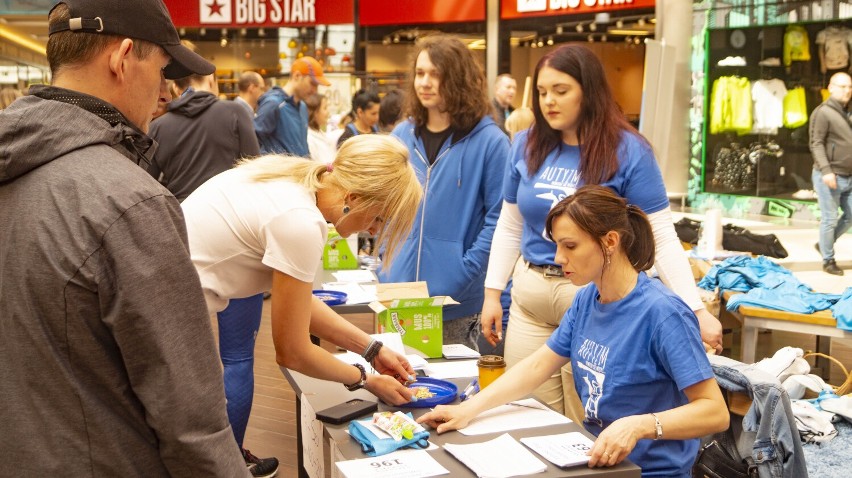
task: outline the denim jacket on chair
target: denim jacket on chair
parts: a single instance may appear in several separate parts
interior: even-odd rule
[[[720,356],[709,356],[710,362],[720,388],[734,392],[746,393],[753,401],[742,422],[742,436],[738,438],[739,450],[744,457],[748,452],[748,445],[751,444],[751,455],[758,468],[759,478],[807,478],[808,474],[798,430],[796,426],[789,397],[777,378],[751,365]]]

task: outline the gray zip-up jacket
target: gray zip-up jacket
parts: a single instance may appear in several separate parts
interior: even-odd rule
[[[188,253],[186,232],[179,202],[140,167],[154,143],[126,120],[117,110],[96,98],[56,87],[33,87],[31,93],[0,113],[0,430],[0,476],[153,477],[249,476],[227,419],[222,373],[202,291]]]
[[[814,159],[814,168],[824,175],[832,173],[844,176],[852,175],[852,125],[849,120],[845,108],[836,99],[830,98],[815,108],[810,117],[810,150]]]

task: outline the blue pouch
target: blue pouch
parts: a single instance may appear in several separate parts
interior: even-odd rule
[[[406,448],[425,449],[429,447],[429,432],[425,430],[415,433],[412,439],[395,440],[392,438],[379,438],[362,423],[357,420],[352,420],[349,425],[348,429],[350,434],[361,446],[365,454],[372,456],[378,456],[390,453],[399,449]],[[413,420],[412,413],[406,413],[407,416]]]

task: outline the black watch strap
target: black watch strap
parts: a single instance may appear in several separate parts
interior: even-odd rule
[[[359,369],[361,375],[360,380],[350,385],[344,384],[344,387],[349,391],[354,391],[358,390],[362,388],[366,385],[367,379],[365,367],[360,364],[354,364],[355,367]]]

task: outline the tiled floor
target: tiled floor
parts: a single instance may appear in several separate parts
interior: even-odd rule
[[[245,446],[258,456],[277,456],[281,463],[279,476],[286,478],[298,476],[296,470],[297,461],[295,399],[294,394],[276,364],[270,325],[270,305],[268,299],[264,304],[263,320],[257,341],[255,371],[256,385],[254,405],[247,433]],[[776,233],[789,253],[789,257],[779,262],[797,273],[800,278],[817,290],[827,292],[838,292],[847,287],[852,287],[852,234],[847,234],[839,243],[837,249],[838,264],[848,270],[844,277],[830,276],[819,269],[820,258],[813,248],[816,236],[815,224],[799,223],[777,224],[777,220],[765,221],[761,218],[746,218],[744,226],[758,233]],[[806,350],[815,349],[814,336],[775,331],[760,334],[757,354],[758,358],[773,354],[779,348],[790,345]],[[852,367],[852,343],[842,343],[836,340],[832,344],[831,354],[848,368]],[[739,356],[739,334],[734,334],[731,341],[732,347],[724,352],[735,358]],[[832,368],[830,383],[839,384],[845,379],[837,366]],[[369,321],[359,320],[361,325]],[[700,214],[691,217],[701,218]]]

